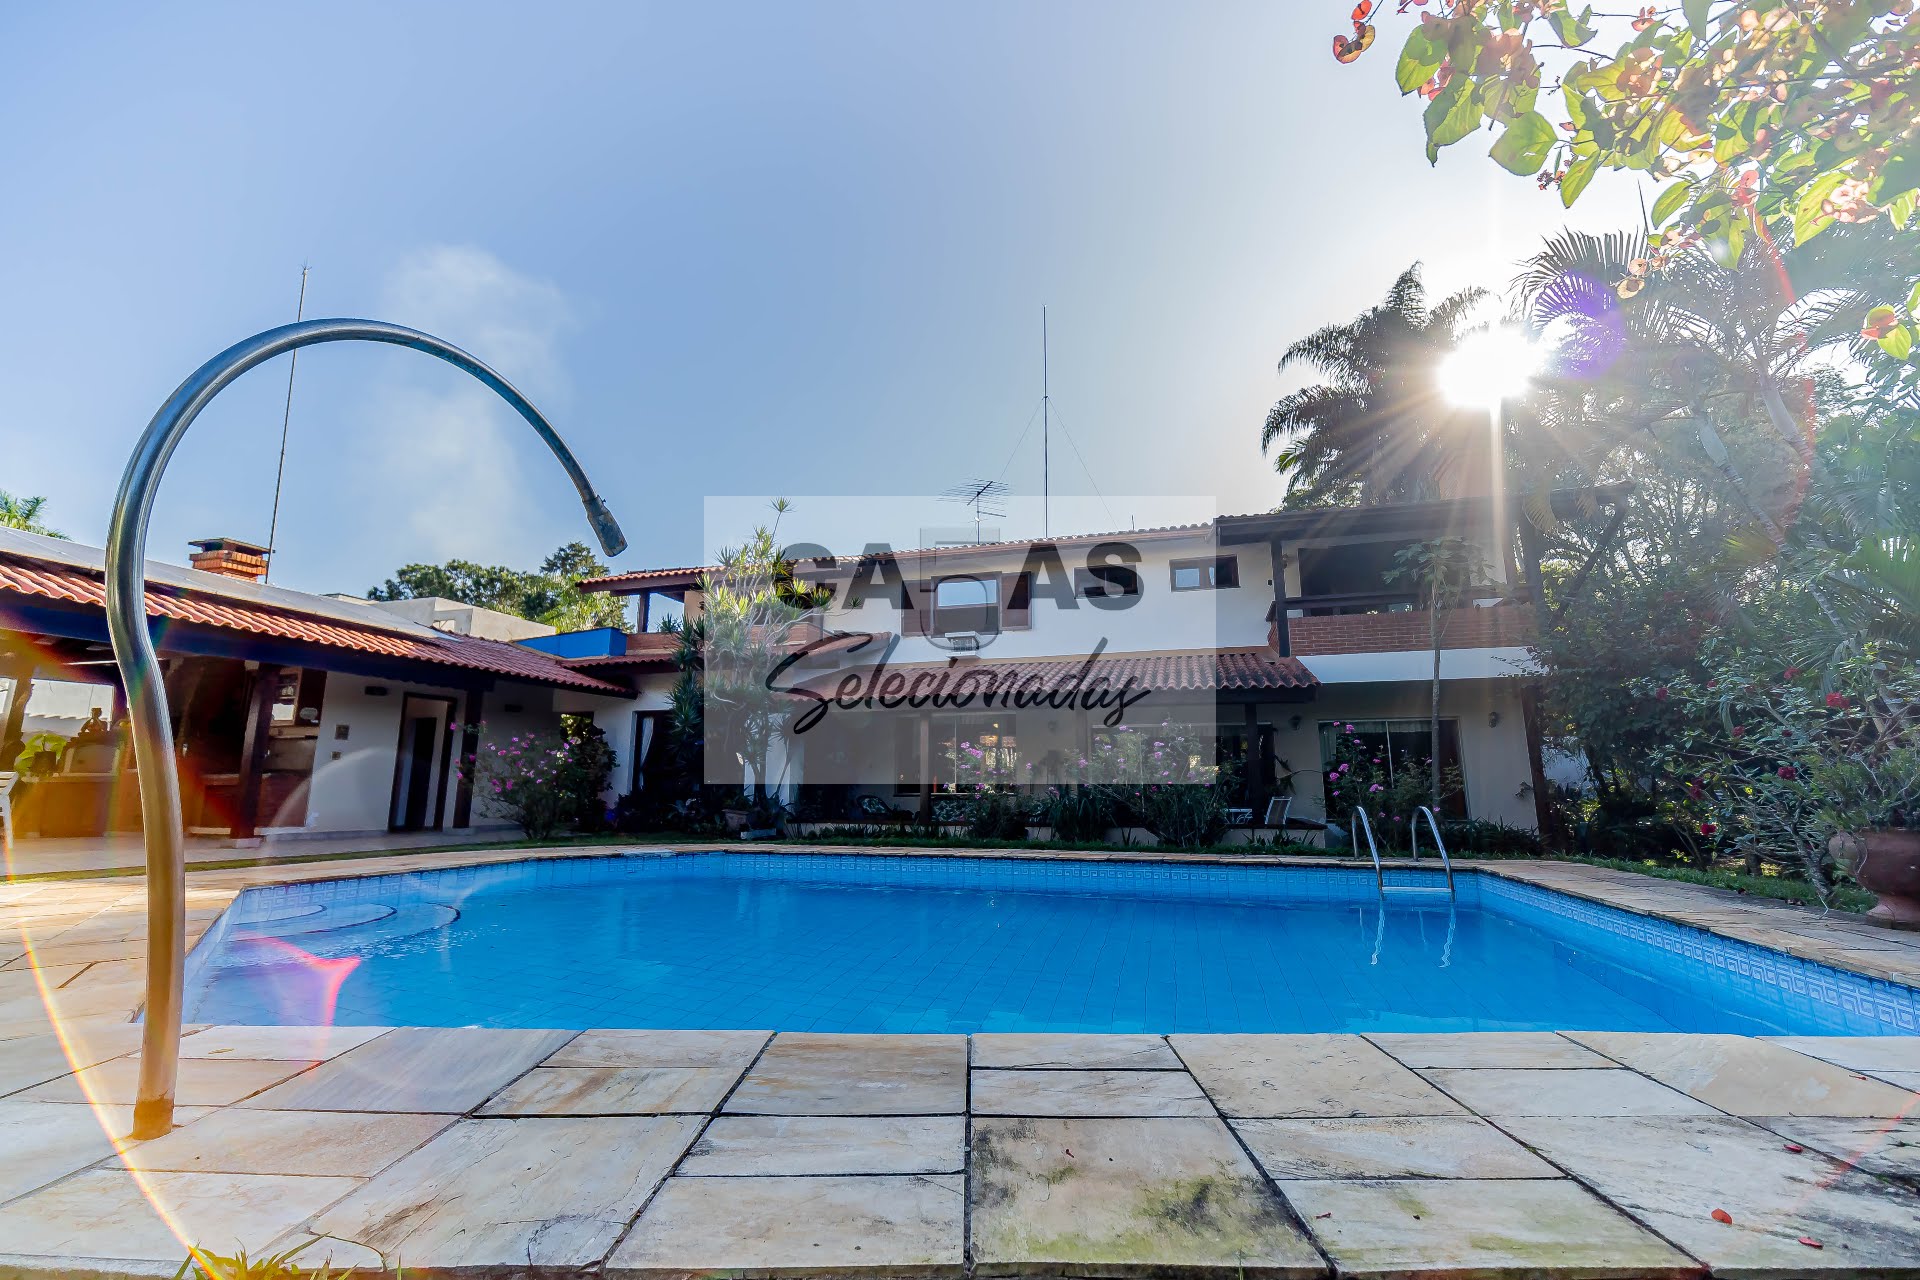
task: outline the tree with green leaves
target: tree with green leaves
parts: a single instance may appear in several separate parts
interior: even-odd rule
[[[769,812],[772,747],[792,712],[790,695],[770,687],[771,678],[803,627],[817,620],[827,596],[794,583],[793,566],[777,540],[780,519],[792,508],[784,498],[773,502],[774,522],[758,526],[740,547],[721,550],[717,569],[702,575],[700,612],[696,624],[683,629],[683,644],[697,644],[701,723],[708,761],[726,767],[733,761],[749,779],[754,810],[763,817]]]
[[[627,606],[621,597],[578,590],[579,581],[608,573],[608,567],[597,559],[586,545],[577,541],[562,546],[544,560],[538,570],[531,572],[455,559],[439,565],[413,563],[402,567],[382,585],[368,590],[369,600],[396,600],[436,596],[516,615],[567,631],[606,627],[625,628]]]
[[[1444,402],[1435,385],[1435,368],[1468,329],[1471,311],[1487,297],[1483,289],[1462,290],[1429,306],[1418,263],[1398,276],[1382,302],[1350,321],[1325,327],[1288,347],[1278,365],[1283,373],[1297,366],[1309,367],[1325,380],[1284,396],[1269,412],[1262,434],[1263,451],[1278,447],[1274,468],[1291,482],[1284,505],[1291,508],[1401,501],[1433,497],[1471,453],[1462,444],[1485,433],[1473,419]]]
[[[1402,94],[1423,98],[1428,158],[1489,129],[1492,159],[1573,204],[1601,170],[1631,171],[1667,184],[1652,205],[1653,235],[1640,269],[1607,283],[1629,298],[1686,250],[1701,244],[1723,265],[1786,245],[1804,246],[1836,225],[1883,223],[1902,239],[1908,258],[1920,257],[1920,127],[1920,33],[1912,0],[1682,0],[1609,15],[1562,0],[1438,0],[1421,11],[1402,42],[1394,77]],[[1892,377],[1920,382],[1914,350],[1920,291],[1884,298],[1863,331]],[[1353,34],[1334,39],[1335,58],[1351,63],[1376,39],[1374,0],[1362,0],[1349,15]]]
[[[1429,802],[1437,819],[1442,804],[1441,727],[1440,711],[1442,644],[1450,611],[1460,604],[1466,590],[1487,580],[1488,564],[1478,544],[1458,536],[1445,536],[1412,544],[1395,553],[1395,567],[1384,574],[1386,582],[1413,585],[1427,611],[1432,660],[1430,694],[1430,769]]]
[[[42,521],[41,516],[48,500],[43,496],[19,497],[0,489],[0,526],[49,537],[65,539],[66,535],[47,526]]]

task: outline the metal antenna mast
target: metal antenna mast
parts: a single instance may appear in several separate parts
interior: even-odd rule
[[[1043,538],[1050,535],[1050,406],[1047,328],[1047,309],[1043,304]]]
[[[290,355],[289,371],[273,503],[270,521],[269,540],[263,581],[270,582],[277,534],[277,518],[280,501],[290,421],[291,404],[298,353],[296,348]],[[303,264],[296,314],[296,325],[304,319],[304,295],[310,268],[310,264]]]

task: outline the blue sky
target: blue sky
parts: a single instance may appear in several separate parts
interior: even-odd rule
[[[0,23],[0,164],[10,197],[0,204],[0,489],[47,495],[56,527],[97,545],[127,448],[169,391],[214,351],[292,316],[301,263],[312,264],[307,315],[370,315],[433,330],[493,363],[534,397],[575,447],[629,532],[624,566],[689,563],[707,553],[702,504],[711,494],[929,494],[971,476],[1004,476],[1023,495],[1039,490],[1038,428],[1015,450],[1039,398],[1039,308],[1050,307],[1054,404],[1093,478],[1055,434],[1056,492],[1202,497],[1227,512],[1271,508],[1281,488],[1258,446],[1265,410],[1288,386],[1273,364],[1288,341],[1372,302],[1407,262],[1424,259],[1435,289],[1504,282],[1541,235],[1566,223],[1604,230],[1637,219],[1636,189],[1603,177],[1571,216],[1467,142],[1426,166],[1417,111],[1390,83],[1400,19],[1388,18],[1375,53],[1347,68],[1327,53],[1344,5],[1298,0],[1283,4],[645,5],[6,6]],[[454,371],[411,351],[336,347],[306,353],[298,370],[275,581],[312,590],[363,590],[402,562],[458,556],[526,565],[587,530],[561,474],[522,426]],[[206,412],[172,462],[149,549],[178,560],[192,536],[266,537],[285,383],[283,362],[247,375]]]

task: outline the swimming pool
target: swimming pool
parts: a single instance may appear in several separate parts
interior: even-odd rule
[[[242,894],[189,959],[187,1014],[190,1021],[249,1024],[728,1028],[862,1032],[1074,1031],[1087,1032],[1646,1030],[1756,1034],[1917,1034],[1920,991],[1482,873],[1462,872],[1451,900],[1438,870],[1390,870],[1384,899],[1371,869],[737,852],[556,859],[255,888]]]

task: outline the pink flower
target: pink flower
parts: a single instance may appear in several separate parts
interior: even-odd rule
[[[1836,710],[1846,708],[1849,700],[1842,694],[1835,691],[1826,695],[1825,704],[1827,708]]]
[[[1736,739],[1744,736],[1745,732],[1745,725],[1734,725],[1731,730],[1731,735]]]
[[[1792,766],[1781,766],[1777,771],[1777,776],[1783,779],[1791,780],[1797,777],[1797,770]]]
[[[1669,697],[1669,687],[1662,685],[1655,692],[1655,698],[1660,701],[1666,701]]]
[[[1711,837],[1717,830],[1717,825],[1712,822],[1701,822],[1699,825],[1699,831],[1701,835]]]

